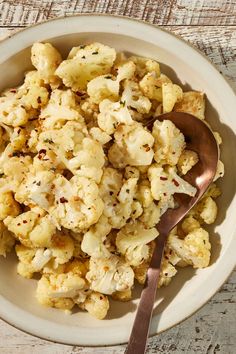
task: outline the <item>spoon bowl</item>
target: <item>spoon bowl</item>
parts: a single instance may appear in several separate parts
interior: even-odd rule
[[[172,121],[179,130],[184,134],[187,148],[198,153],[199,162],[184,176],[184,179],[196,188],[196,194],[192,197],[185,194],[175,194],[174,197],[177,203],[177,207],[173,209],[169,209],[162,215],[157,227],[159,234],[156,240],[155,248],[153,254],[147,274],[146,280],[137,311],[129,342],[125,354],[141,354],[145,353],[146,346],[152,314],[154,301],[155,301],[157,286],[160,273],[161,263],[165,245],[170,231],[183,219],[190,210],[199,200],[203,195],[213,180],[216,172],[219,155],[218,146],[213,133],[205,123],[191,114],[179,112],[172,112],[161,115],[154,119],[150,120],[146,123],[147,128],[151,129],[156,119],[161,121],[166,120]]]

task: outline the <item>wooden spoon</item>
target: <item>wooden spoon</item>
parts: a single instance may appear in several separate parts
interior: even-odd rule
[[[218,147],[216,141],[212,132],[204,122],[190,114],[179,112],[173,112],[161,115],[157,119],[162,121],[166,119],[171,120],[180,131],[184,134],[187,148],[194,151],[198,154],[199,161],[183,178],[198,190],[193,198],[183,194],[175,194],[175,199],[178,203],[178,207],[174,209],[168,209],[162,216],[159,223],[156,227],[159,232],[153,254],[147,274],[146,281],[141,296],[132,330],[127,348],[125,354],[144,354],[146,347],[155,299],[161,264],[163,254],[168,235],[173,228],[183,219],[193,206],[197,203],[213,180],[216,172],[218,157]],[[147,128],[151,128],[156,118],[146,124]]]

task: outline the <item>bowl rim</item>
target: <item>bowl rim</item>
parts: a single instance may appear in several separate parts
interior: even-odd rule
[[[4,46],[5,42],[9,41],[9,39],[14,38],[20,35],[24,32],[30,31],[33,27],[39,27],[50,22],[55,22],[68,19],[79,17],[104,17],[104,21],[107,18],[113,18],[126,20],[128,22],[135,22],[147,27],[151,27],[155,29],[163,32],[169,35],[182,42],[200,55],[211,66],[222,76],[224,82],[228,87],[232,94],[236,97],[236,94],[229,80],[221,73],[217,67],[205,54],[192,44],[183,39],[180,35],[174,33],[160,25],[156,24],[150,23],[144,20],[122,15],[116,15],[104,13],[92,13],[87,12],[83,13],[73,14],[62,16],[56,17],[51,19],[47,19],[42,21],[17,30],[17,31],[4,37],[4,38],[0,40],[0,50]],[[36,337],[43,340],[46,340],[53,343],[58,343],[66,345],[72,346],[76,345],[82,347],[99,347],[116,346],[128,343],[127,341],[110,344],[80,344],[70,343],[66,341],[51,339],[50,337],[42,336],[38,335],[32,328],[32,331],[25,329],[23,323],[22,326],[15,324],[13,320],[6,319],[1,313],[0,315],[0,319],[15,328],[23,332]],[[180,320],[177,321],[173,324],[168,326],[161,330],[158,330],[158,332],[150,335],[149,337],[153,337],[169,329],[170,329],[186,320],[192,316],[208,303],[211,298],[219,291],[224,284],[229,278],[234,270],[236,263],[236,259],[233,265],[233,262],[227,273],[227,275],[214,292],[195,309],[191,313]],[[0,293],[0,302],[2,297]],[[78,31],[79,33],[84,31]]]

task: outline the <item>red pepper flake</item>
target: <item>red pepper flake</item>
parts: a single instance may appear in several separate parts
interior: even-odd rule
[[[16,93],[16,89],[11,89],[10,92],[12,93]]]
[[[41,149],[39,152],[39,154],[46,154],[46,149]]]
[[[168,194],[164,193],[162,194],[165,196]]]
[[[168,178],[161,176],[160,175],[160,180],[165,181],[168,179]]]
[[[18,223],[17,226],[20,226],[21,224],[22,223]]]
[[[27,220],[23,220],[23,223],[26,224],[27,222]]]
[[[172,181],[175,185],[177,188],[179,185],[179,183],[174,179],[172,179]]]
[[[104,299],[103,298],[103,296],[100,296],[100,300]]]
[[[83,92],[77,91],[76,94],[77,96],[81,97],[85,95],[86,93],[87,92]]]
[[[41,181],[40,181],[35,184],[38,186],[42,185],[41,184]]]
[[[67,203],[68,201],[66,198],[62,197],[60,199],[61,204],[62,203]]]

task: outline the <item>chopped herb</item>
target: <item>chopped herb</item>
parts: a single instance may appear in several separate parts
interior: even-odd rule
[[[39,182],[36,183],[37,186],[40,186],[41,184],[40,180]]]
[[[0,178],[3,178],[4,177],[4,173],[0,173]]]
[[[125,106],[126,102],[127,101],[120,101],[120,104],[124,106]]]
[[[80,45],[79,48],[81,49],[83,49],[87,46],[85,45]]]
[[[130,190],[128,189],[126,189],[126,193],[128,193],[129,195]]]
[[[87,58],[83,55],[82,58],[83,59]]]
[[[94,51],[96,52],[92,52],[92,55],[97,55],[98,53],[98,51]]]
[[[12,157],[17,157],[24,156],[24,153],[20,151],[16,151],[12,153]]]
[[[53,140],[46,138],[48,139],[44,139],[45,144],[46,143],[53,144]]]
[[[46,154],[46,149],[41,149],[39,152],[39,154]]]

